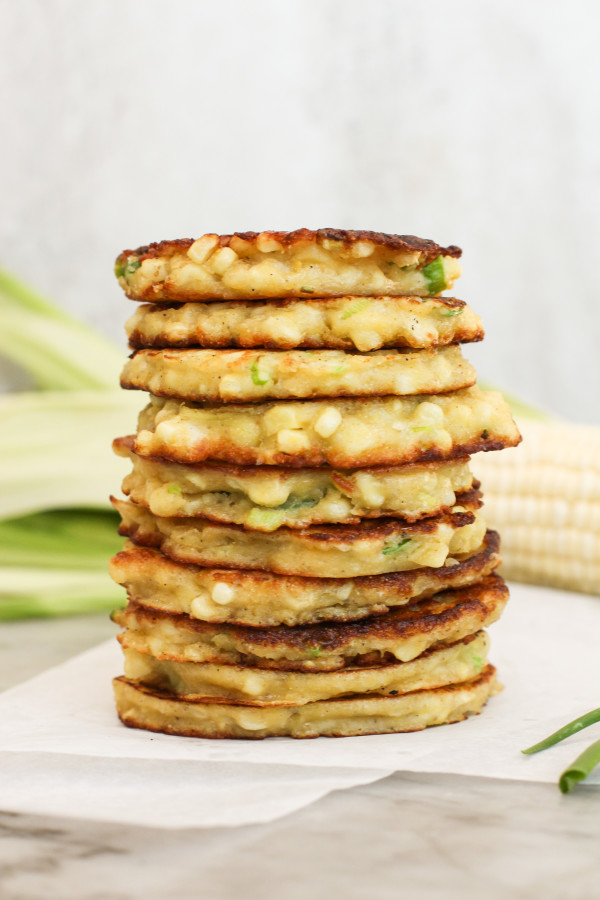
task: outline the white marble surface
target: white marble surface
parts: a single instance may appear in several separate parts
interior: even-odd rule
[[[600,195],[597,31],[600,6],[592,0],[468,0],[416,2],[380,0],[230,0],[226,5],[199,0],[18,0],[0,0],[0,111],[6,139],[2,142],[0,262],[122,342],[122,323],[130,311],[112,277],[112,261],[119,250],[157,239],[218,231],[329,225],[415,233],[463,246],[465,271],[457,291],[482,314],[489,334],[484,345],[467,351],[482,376],[574,420],[600,422],[600,407],[589,400],[600,392],[596,249],[600,239]]]
[[[3,900],[34,900],[51,896],[66,900],[162,900],[166,897],[235,900],[241,896],[295,900],[329,900],[337,895],[359,900],[367,896],[379,900],[409,897],[424,900],[504,900],[508,897],[523,900],[591,900],[596,897],[600,868],[600,788],[582,787],[565,798],[551,785],[451,776],[398,774],[372,785],[331,794],[311,807],[267,825],[230,829],[167,831],[0,812],[0,895]],[[32,621],[0,626],[3,687],[104,639],[115,628],[102,615],[50,621]]]

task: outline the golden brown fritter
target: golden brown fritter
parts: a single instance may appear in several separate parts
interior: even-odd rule
[[[407,235],[403,236],[364,231],[318,230],[299,229],[293,232],[250,232],[225,235],[207,234],[198,239],[163,241],[120,253],[114,271],[126,294],[132,299],[156,302],[226,299],[254,299],[316,296],[320,297],[396,295],[435,296],[451,286],[460,273],[460,247],[442,247],[434,242]]]
[[[113,579],[126,588],[130,599],[152,609],[169,613],[184,613],[196,619],[254,626],[296,625],[326,621],[349,621],[387,613],[392,609],[436,594],[444,590],[467,586],[482,580],[500,565],[498,533],[488,531],[482,545],[472,554],[459,559],[449,558],[441,568],[423,567],[408,571],[345,579],[286,576],[264,571],[215,568],[175,562],[156,549],[127,544],[111,561],[110,572]]]

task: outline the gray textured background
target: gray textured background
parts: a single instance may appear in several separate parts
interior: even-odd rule
[[[426,0],[286,0],[195,0],[0,0],[0,109],[2,113],[0,263],[121,342],[122,324],[130,309],[112,278],[112,261],[119,250],[153,240],[231,230],[332,226],[410,232],[464,247],[464,274],[455,291],[483,315],[488,335],[485,344],[467,351],[483,377],[571,419],[600,423],[598,264],[600,179],[599,57],[597,48],[600,7],[592,0],[487,0]]]

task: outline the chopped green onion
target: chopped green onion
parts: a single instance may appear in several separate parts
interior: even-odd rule
[[[132,275],[140,268],[141,264],[138,257],[130,256],[127,261],[125,265],[125,276]]]
[[[259,372],[258,362],[254,361],[250,368],[250,372],[253,384],[257,386],[262,386],[268,383],[270,379],[269,375],[266,375],[266,377],[261,377],[264,373]]]
[[[600,762],[600,740],[597,740],[578,756],[574,761],[561,775],[559,779],[559,787],[562,793],[567,793],[571,791],[576,784],[585,779]]]
[[[383,549],[382,554],[385,555],[390,555],[394,554],[398,552],[405,547],[411,542],[412,538],[405,538],[395,545],[390,546]]]
[[[180,485],[175,483],[172,483],[167,486],[167,492],[170,494],[182,495],[182,490]]]
[[[434,426],[430,425],[425,425],[421,426],[411,426],[411,431],[415,433],[429,433],[434,430]]]
[[[285,518],[285,514],[282,510],[274,509],[263,509],[256,507],[251,509],[246,518],[245,523],[249,528],[253,528],[261,530],[276,530],[282,523]]]
[[[313,293],[315,292],[313,288],[305,286],[301,286],[301,291],[305,293]]]
[[[247,515],[245,524],[251,528],[274,530],[282,524],[286,517],[285,513],[295,512],[301,509],[313,507],[318,504],[321,498],[301,498],[291,495],[284,503],[279,506],[272,509],[254,508]]]
[[[117,278],[123,277],[125,273],[125,262],[119,257],[115,263],[114,273]]]
[[[532,754],[546,749],[577,733],[587,727],[600,721],[600,707],[572,721],[547,737],[538,743],[520,752],[526,754]]]
[[[422,273],[425,279],[429,294],[432,295],[437,294],[446,288],[446,284],[444,268],[444,262],[441,254],[436,259],[427,265],[422,269]]]
[[[308,655],[312,656],[313,657],[317,657],[321,655],[322,653],[322,648],[320,647],[315,647],[313,648],[308,648],[307,651]]]
[[[333,370],[333,374],[338,375],[344,373],[347,369],[348,368],[344,365],[340,365]]]
[[[366,309],[370,302],[370,298],[362,298],[349,306],[341,315],[341,319],[344,320],[356,314],[361,312]]]
[[[291,495],[285,502],[278,507],[279,510],[294,511],[303,508],[309,508],[313,507],[319,503],[322,497],[314,498],[302,498]]]
[[[447,318],[455,317],[463,313],[465,307],[461,307],[457,308],[447,308],[439,312],[440,316]]]
[[[483,659],[481,656],[477,655],[473,655],[472,658],[472,662],[478,672],[483,668]]]

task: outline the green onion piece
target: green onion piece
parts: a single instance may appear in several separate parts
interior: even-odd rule
[[[562,793],[567,793],[571,791],[576,784],[585,779],[600,762],[600,739],[592,744],[582,753],[574,761],[561,775],[559,779],[559,787]]]
[[[338,375],[344,373],[347,369],[348,368],[344,365],[340,365],[333,370],[333,374]]]
[[[250,368],[250,372],[253,384],[257,386],[262,386],[268,383],[270,379],[269,375],[265,378],[261,377],[258,366],[258,362],[254,361]]]
[[[115,263],[114,273],[117,278],[123,277],[125,273],[125,262],[119,257]]]
[[[368,306],[370,302],[370,298],[363,298],[350,305],[341,315],[341,319],[344,320],[358,313],[363,311]]]
[[[276,530],[282,523],[285,518],[285,514],[282,510],[274,509],[261,509],[256,507],[251,509],[246,518],[245,524],[250,528],[269,531]]]
[[[313,293],[315,292],[313,288],[306,286],[301,286],[301,291],[305,293]]]
[[[422,273],[425,279],[429,294],[433,295],[437,294],[446,288],[446,284],[443,258],[440,254],[436,259],[427,265],[422,269]]]
[[[532,754],[546,749],[577,733],[587,727],[600,721],[600,707],[572,721],[533,746],[521,751],[523,754]]]
[[[415,433],[429,433],[434,430],[434,426],[430,425],[425,425],[421,426],[412,426],[411,431]]]
[[[124,271],[125,271],[125,276],[131,275],[137,271],[140,268],[141,264],[138,257],[130,256],[127,260]]]
[[[463,313],[465,307],[461,307],[457,308],[447,308],[439,312],[440,316],[447,318],[455,317]]]
[[[182,495],[182,491],[181,486],[175,483],[172,483],[167,486],[167,492],[170,494]]]
[[[483,668],[483,659],[481,656],[477,655],[473,655],[472,658],[472,662],[478,672]]]
[[[313,657],[317,657],[321,655],[322,653],[322,648],[320,647],[316,647],[312,648],[309,648],[307,651],[308,655]]]
[[[285,502],[278,507],[279,510],[294,511],[304,508],[309,508],[313,507],[319,503],[322,497],[314,498],[308,498],[294,497],[292,494]]]
[[[395,545],[387,547],[382,551],[382,555],[390,555],[394,554],[398,552],[405,547],[411,542],[412,538],[405,538]]]

